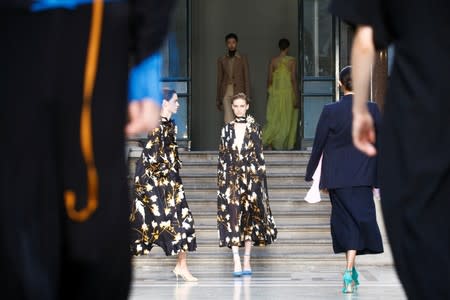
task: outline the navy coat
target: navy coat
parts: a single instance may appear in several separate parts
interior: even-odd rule
[[[312,153],[307,168],[305,179],[307,181],[312,181],[312,177],[318,165],[321,155],[323,155],[320,183],[320,189],[333,189],[360,186],[368,186],[375,187],[378,185],[377,180],[377,157],[369,157],[355,148],[352,139],[352,109],[353,95],[342,96],[341,101],[324,106],[317,127]],[[369,102],[368,107],[373,118],[376,131],[380,128],[381,116],[377,104]]]

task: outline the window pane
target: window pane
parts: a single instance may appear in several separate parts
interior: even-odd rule
[[[332,95],[333,93],[333,87],[334,89],[333,81],[306,81],[305,79],[304,84],[304,94],[308,95],[309,94],[328,94]]]
[[[330,0],[304,0],[304,18],[303,22],[304,29],[303,33],[304,43],[304,70],[305,76],[331,76],[334,74],[333,55],[333,36],[332,32],[333,28],[332,23],[333,18],[328,11]]]
[[[179,97],[178,102],[179,100],[180,107],[179,105],[178,111],[173,117],[174,120],[177,127],[177,139],[180,140],[187,140],[188,138],[188,111],[187,98],[183,97]]]
[[[354,31],[352,27],[347,24],[343,22],[340,22],[340,69],[348,65],[350,65],[351,57],[351,49],[353,41],[354,33]]]
[[[166,78],[169,77],[188,77],[188,66],[187,62],[188,54],[188,49],[187,4],[186,0],[177,1],[177,5],[172,18],[172,23],[165,42],[161,50],[163,57],[163,65],[162,76]]]
[[[175,81],[171,82],[162,82],[162,88],[168,88],[176,91],[178,95],[179,94],[188,94],[188,83],[184,81]]]
[[[305,97],[304,100],[304,139],[312,139],[314,138],[317,125],[318,121],[324,105],[332,102],[332,97]]]

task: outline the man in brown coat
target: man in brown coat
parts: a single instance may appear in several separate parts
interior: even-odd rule
[[[234,116],[231,107],[231,99],[233,95],[240,93],[244,93],[250,98],[250,86],[248,61],[246,56],[242,55],[237,52],[237,48],[238,38],[236,34],[230,33],[225,38],[226,45],[228,49],[228,53],[218,59],[217,78],[217,107],[220,111],[224,111],[224,122],[227,123],[233,120]]]

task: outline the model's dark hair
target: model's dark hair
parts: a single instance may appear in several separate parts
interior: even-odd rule
[[[341,70],[339,75],[339,79],[344,88],[349,91],[353,91],[352,74],[352,67],[350,66],[346,66]]]
[[[251,104],[249,103],[251,102],[249,97],[244,93],[239,93],[235,95],[234,95],[231,100],[232,104],[235,100],[240,99],[242,99],[246,101],[247,104]]]
[[[283,39],[280,39],[278,45],[280,50],[283,51],[287,49],[288,47],[289,49],[290,44],[289,40],[285,38],[281,38]]]
[[[166,88],[164,88],[162,93],[163,99],[163,100],[170,101],[172,98],[175,93],[176,95],[176,91],[172,89]]]
[[[230,39],[235,39],[237,43],[238,41],[238,36],[234,33],[230,33],[225,36],[225,41],[228,41]]]

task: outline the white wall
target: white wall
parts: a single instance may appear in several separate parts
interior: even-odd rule
[[[225,53],[224,36],[230,32],[235,32],[239,37],[239,51],[247,55],[249,59],[252,88],[252,102],[251,112],[262,125],[265,121],[267,68],[271,57],[278,54],[278,40],[283,37],[288,38],[291,42],[291,55],[296,57],[298,52],[298,2],[294,0],[192,0],[192,150],[216,150],[223,118],[221,112],[216,111],[216,66],[217,58]]]

